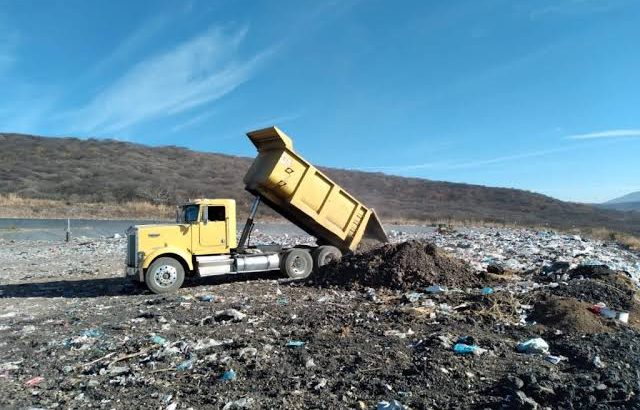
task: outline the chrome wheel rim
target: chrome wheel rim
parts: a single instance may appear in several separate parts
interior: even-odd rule
[[[159,286],[164,288],[169,287],[176,283],[177,279],[177,269],[170,265],[160,265],[154,272],[154,280]]]
[[[292,261],[291,266],[293,272],[296,276],[304,274],[307,266],[307,264],[304,258],[300,256],[295,256]]]

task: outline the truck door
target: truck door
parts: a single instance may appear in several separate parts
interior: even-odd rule
[[[227,237],[227,222],[226,207],[219,205],[207,205],[203,211],[203,221],[199,224],[198,245],[198,253],[224,253],[228,252]]]

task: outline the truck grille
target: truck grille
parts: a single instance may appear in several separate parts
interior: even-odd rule
[[[127,251],[127,256],[126,258],[127,266],[134,267],[136,266],[137,259],[136,240],[136,235],[134,234],[129,234],[128,236]]]

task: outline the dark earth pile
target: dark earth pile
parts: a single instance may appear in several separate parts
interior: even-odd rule
[[[435,284],[444,286],[465,288],[479,285],[480,280],[473,270],[464,262],[449,256],[432,243],[413,240],[397,244],[387,244],[364,252],[343,257],[341,261],[325,266],[320,273],[311,279],[312,283],[324,286],[337,286],[356,289],[361,287],[384,288],[402,290],[417,289]]]

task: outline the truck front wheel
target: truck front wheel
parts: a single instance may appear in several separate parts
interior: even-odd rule
[[[282,256],[280,267],[282,272],[292,279],[302,279],[309,276],[313,269],[313,260],[310,254],[307,250],[297,248],[293,248],[285,252]]]
[[[184,269],[181,263],[175,259],[170,257],[162,257],[155,260],[148,268],[145,277],[145,281],[148,289],[154,293],[159,294],[173,292],[180,288],[184,281],[185,274]]]

